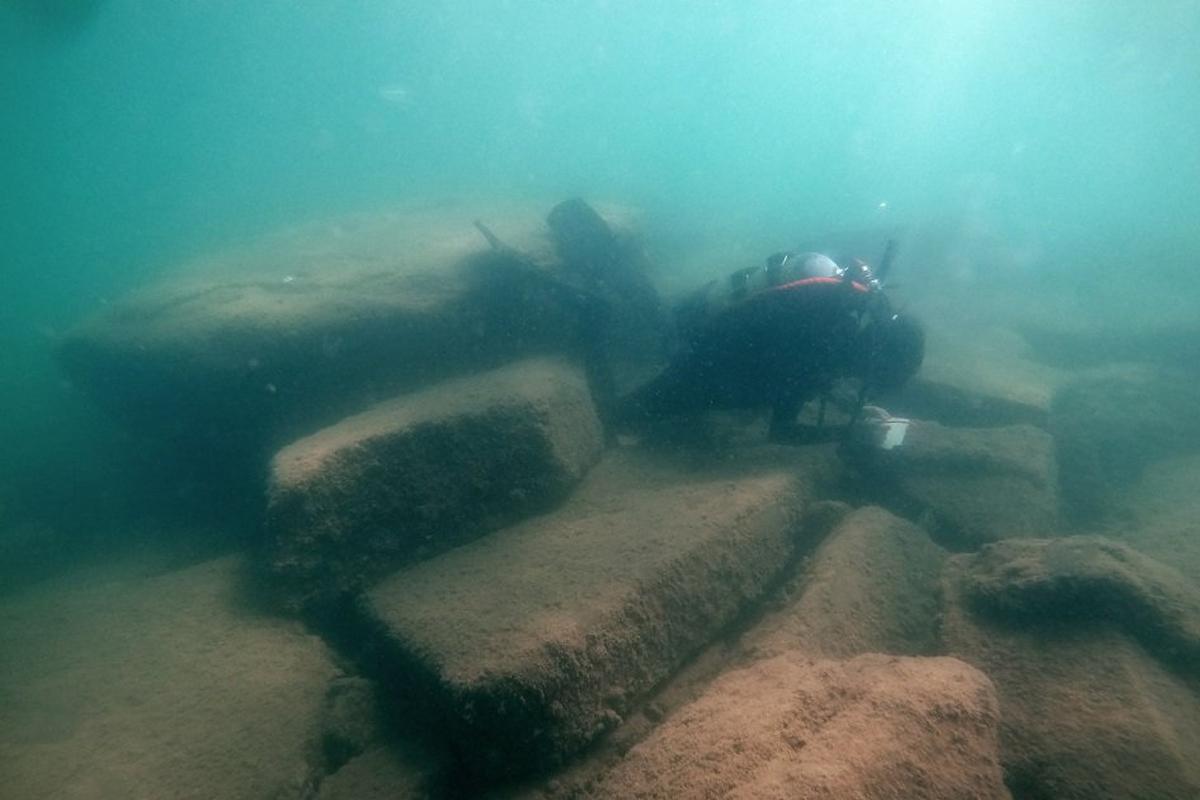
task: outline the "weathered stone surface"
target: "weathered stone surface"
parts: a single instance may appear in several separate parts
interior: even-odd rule
[[[1101,318],[1095,325],[1056,328],[1045,324],[1025,326],[1023,334],[1038,358],[1050,364],[1069,366],[1110,364],[1114,362],[1162,364],[1172,368],[1182,367],[1193,370],[1200,364],[1200,330],[1195,319],[1194,296],[1175,288],[1141,304],[1143,319],[1132,321],[1126,295],[1118,305],[1119,313],[1100,314]],[[1175,313],[1163,313],[1163,300],[1173,301],[1178,307]],[[1145,287],[1136,287],[1139,294],[1145,291]]]
[[[964,427],[990,427],[1023,424],[1045,427],[1048,419],[1048,402],[1012,398],[989,393],[986,387],[978,387],[966,380],[959,381],[944,376],[936,377],[919,375],[894,396],[888,399],[888,407],[894,414],[930,420],[946,425]]]
[[[1200,591],[1188,583],[1178,572],[1122,544],[1099,537],[1081,536],[1060,539],[1007,541],[986,545],[978,554],[965,560],[966,572],[962,580],[963,596],[973,609],[984,614],[1030,624],[1052,621],[1111,624],[1120,628],[1161,659],[1189,673],[1200,675]]]
[[[809,560],[807,567],[788,587],[789,602],[769,614],[742,638],[744,647],[756,655],[768,656],[795,649],[810,655],[831,658],[846,658],[872,652],[907,655],[935,654],[941,645],[935,628],[940,614],[941,570],[945,554],[922,529],[878,507],[864,507],[844,516]]]
[[[382,738],[381,715],[378,705],[377,690],[372,682],[359,676],[345,676],[332,681],[326,693],[321,715],[321,746],[326,772],[334,772],[351,759],[360,755]]]
[[[581,355],[580,328],[586,305],[577,289],[562,282],[564,268],[540,208],[477,203],[433,205],[351,216],[297,227],[170,271],[168,277],[109,306],[68,333],[61,344],[59,359],[73,381],[133,430],[171,443],[177,452],[198,460],[209,455],[217,470],[229,470],[232,456],[258,462],[280,445],[396,393],[531,354],[551,353]],[[639,252],[629,214],[602,208],[620,252]],[[471,223],[481,218],[502,243],[494,248]],[[647,356],[644,342],[637,357]]]
[[[339,673],[325,645],[293,623],[267,618],[243,609],[238,589],[241,559],[223,558],[171,572],[148,575],[142,570],[112,565],[47,581],[4,600],[0,613],[0,705],[0,771],[4,796],[16,798],[306,798],[323,771],[320,755],[321,711],[328,685]]]
[[[1104,529],[1105,535],[1123,542],[1165,564],[1169,564],[1191,581],[1193,587],[1200,587],[1200,491],[1200,456],[1193,455],[1159,461],[1147,467],[1138,481],[1124,487],[1120,496],[1113,499],[1118,508],[1113,520]]]
[[[315,800],[434,800],[440,796],[437,783],[426,754],[389,742],[372,748],[352,760],[322,781]]]
[[[1156,798],[1182,800],[1200,795],[1200,773],[1195,756],[1200,750],[1200,706],[1193,686],[1150,656],[1117,623],[1104,617],[1089,619],[1087,608],[1078,608],[1072,617],[1057,615],[1040,621],[1025,616],[1017,620],[973,613],[967,594],[972,580],[972,556],[959,556],[949,559],[946,574],[946,611],[942,629],[948,652],[984,670],[995,683],[1000,700],[1002,757],[1008,784],[1016,797],[1073,800]]]
[[[662,798],[709,797],[762,798],[1006,798],[1010,795],[1002,782],[997,743],[999,721],[995,691],[986,676],[958,660],[943,658],[903,658],[868,654],[846,662],[814,660],[792,651],[724,675],[710,686],[703,696],[668,719],[599,782],[591,796],[602,798]]]
[[[1044,432],[1030,425],[980,429],[949,428],[933,423],[913,421],[903,446],[871,455],[868,467],[883,496],[911,513],[926,515],[933,533],[958,546],[974,546],[1007,537],[1049,535],[1059,530],[1055,465],[1052,439]]]
[[[273,460],[268,496],[269,564],[293,605],[320,603],[353,591],[411,558],[444,549],[529,514],[545,510],[566,495],[600,457],[604,437],[582,373],[564,362],[535,358],[479,375],[456,379],[381,404],[285,447]]]
[[[1045,425],[1053,391],[1063,378],[1060,371],[1029,359],[1024,341],[1018,334],[1001,324],[984,324],[961,316],[961,310],[947,319],[944,309],[935,306],[923,314],[918,302],[916,314],[927,325],[926,354],[920,375],[894,398],[889,398],[887,404],[892,411],[955,426],[982,427],[1021,424]]]
[[[564,507],[397,573],[369,592],[363,608],[392,681],[411,696],[428,698],[465,772],[484,777],[550,768],[620,722],[630,706],[724,628],[764,592],[785,567],[794,550],[795,524],[812,476],[827,470],[828,452],[790,453],[755,470],[689,475],[621,450],[598,466]]]
[[[1200,451],[1200,389],[1193,375],[1141,369],[1127,370],[1124,374],[1082,379],[1064,387],[1054,398],[1049,425],[1056,442],[1064,504],[1071,516],[1084,524],[1103,520],[1118,508],[1121,493],[1138,481],[1144,468],[1158,460]]]

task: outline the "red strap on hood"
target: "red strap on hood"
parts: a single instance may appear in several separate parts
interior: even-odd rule
[[[839,284],[843,283],[843,278],[819,276],[801,279],[772,287],[767,291],[781,291],[794,289],[809,285],[826,284]],[[861,283],[855,281],[850,284],[854,290],[864,293],[869,292],[869,287]]]

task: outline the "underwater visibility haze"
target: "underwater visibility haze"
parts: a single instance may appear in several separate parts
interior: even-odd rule
[[[785,794],[867,792],[906,773],[871,736],[817,723],[773,691],[801,686],[830,714],[907,745],[931,797],[1184,797],[1200,795],[1200,355],[1200,2],[561,0],[297,1],[13,0],[0,6],[0,342],[0,781],[22,797],[704,796],[768,791],[772,763],[787,773]],[[909,443],[868,457],[831,443],[769,444],[764,418],[724,411],[625,428],[619,399],[682,356],[716,346],[679,328],[671,310],[697,290],[786,251],[817,251],[878,266],[891,240],[887,311],[921,320],[924,364],[901,391],[870,398],[909,430]],[[826,783],[840,752],[880,767]],[[762,760],[750,764],[725,734],[735,728]]]

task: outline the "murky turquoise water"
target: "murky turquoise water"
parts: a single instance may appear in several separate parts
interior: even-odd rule
[[[760,238],[764,253],[811,231],[933,221],[1003,239],[1009,252],[987,268],[1066,271],[1087,283],[1094,268],[1159,273],[1187,270],[1197,242],[1200,117],[1200,5],[1191,0],[1145,3],[931,2],[583,2],[361,2],[151,3],[134,0],[23,0],[0,9],[0,177],[0,238],[5,242],[3,331],[3,485],[43,482],[80,446],[73,434],[88,425],[45,357],[52,335],[88,311],[188,254],[292,220],[411,197],[462,191],[558,197],[570,193],[614,197],[649,209],[658,223],[682,238],[713,230]]]
[[[1200,214],[1200,54],[1200,4],[1187,0],[1152,3],[886,2],[366,2],[148,3],[135,0],[23,0],[0,9],[0,178],[0,238],[5,244],[0,381],[0,495],[9,515],[72,493],[55,483],[69,463],[85,496],[109,492],[93,471],[97,434],[89,409],[64,385],[47,355],[55,335],[75,320],[185,256],[297,219],[455,191],[555,198],[573,193],[614,198],[648,209],[664,241],[722,236],[760,242],[763,253],[824,231],[917,224],[1002,244],[963,255],[972,268],[1052,274],[1085,285],[1133,274],[1191,280]]]
[[[65,380],[51,354],[61,331],[193,255],[233,245],[284,224],[428,198],[483,195],[551,203],[572,195],[615,200],[645,210],[654,253],[671,266],[673,286],[709,278],[721,252],[772,252],[832,231],[884,231],[909,246],[896,278],[907,297],[996,281],[1029,288],[1031,303],[1070,302],[1136,327],[1169,316],[1178,337],[1161,340],[1161,360],[1194,372],[1195,343],[1178,326],[1200,297],[1200,47],[1200,0],[1049,2],[994,0],[803,2],[691,0],[303,0],[156,2],[149,0],[16,0],[0,5],[0,342],[0,529],[56,532],[50,560],[176,498],[133,482],[126,436]]]

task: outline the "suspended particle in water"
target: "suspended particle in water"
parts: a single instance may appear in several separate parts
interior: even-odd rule
[[[410,106],[412,102],[412,91],[402,84],[392,84],[383,86],[378,89],[378,95],[384,101],[398,107],[404,108]]]

